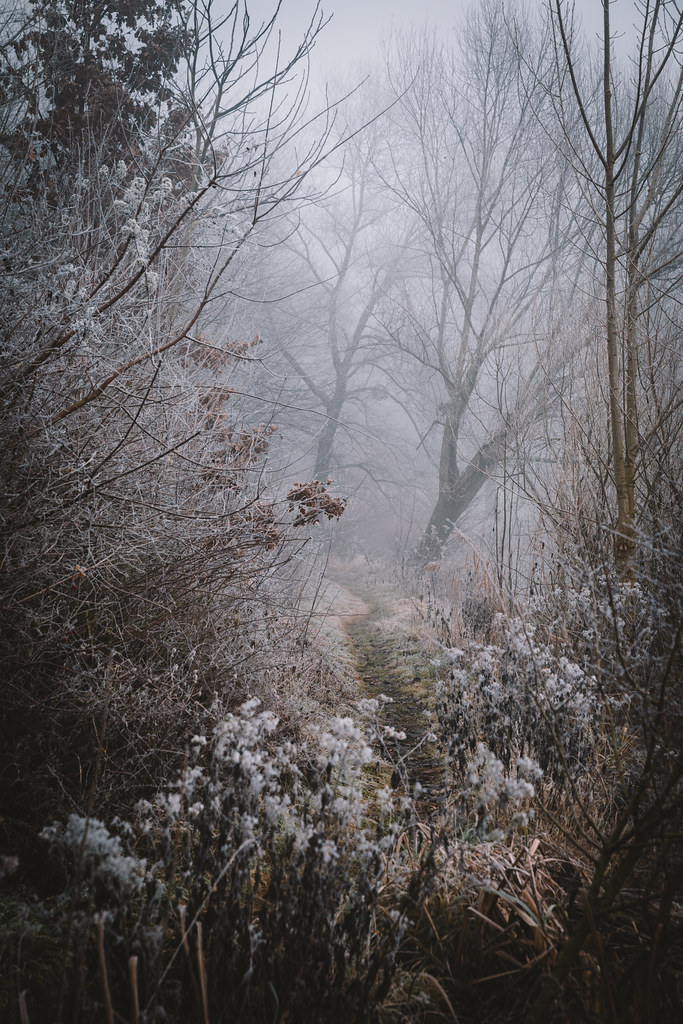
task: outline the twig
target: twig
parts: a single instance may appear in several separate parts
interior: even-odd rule
[[[202,924],[198,921],[196,925],[197,937],[197,960],[199,977],[200,983],[204,1024],[210,1024],[208,1004],[206,971],[203,950]]]
[[[106,1014],[107,1024],[114,1024],[114,1015],[108,978],[104,941],[104,922],[105,916],[103,912],[98,919],[97,925],[99,958],[102,976],[102,983]]]
[[[133,1020],[133,1024],[140,1024],[140,1015],[138,985],[138,974],[137,970],[138,964],[138,956],[131,956],[128,963],[131,988],[132,1016]]]
[[[19,993],[19,1009],[21,1024],[30,1024],[30,1019],[28,1013],[26,1001],[26,990]]]

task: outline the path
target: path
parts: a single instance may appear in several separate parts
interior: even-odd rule
[[[385,693],[393,702],[383,705],[380,715],[381,723],[407,735],[404,741],[396,741],[400,755],[405,757],[431,729],[425,711],[434,711],[434,687],[437,670],[432,662],[438,659],[439,649],[422,623],[410,599],[401,594],[395,581],[352,566],[333,565],[328,574],[351,598],[337,616],[351,648],[356,678],[360,684],[361,696],[376,697]],[[408,758],[405,766],[410,783],[419,782],[425,791],[419,806],[427,813],[436,806],[443,782],[443,759],[435,743],[426,741]]]

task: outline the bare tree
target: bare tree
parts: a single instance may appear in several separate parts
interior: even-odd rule
[[[303,213],[287,245],[288,254],[282,289],[295,293],[272,320],[271,337],[284,362],[285,370],[300,390],[301,402],[312,411],[313,476],[322,481],[360,460],[368,469],[370,464],[352,439],[368,427],[367,410],[385,394],[377,342],[379,308],[401,269],[405,242],[412,228],[407,224],[402,227],[395,203],[383,196],[375,166],[384,123],[361,112],[358,120],[367,124],[345,148],[343,164],[335,172],[329,165],[325,172],[334,179],[328,198]],[[338,449],[340,434],[345,434],[344,445],[356,450],[355,456]]]
[[[214,0],[200,0],[185,11],[182,73],[179,78],[177,98],[191,125],[194,136],[193,154],[197,172],[201,172],[219,151],[223,160],[234,158],[225,151],[224,144],[230,141],[229,150],[233,150],[236,138],[243,135],[250,150],[260,145],[258,156],[267,160],[267,140],[263,134],[263,105],[276,115],[268,121],[270,135],[291,122],[293,114],[300,115],[306,106],[308,81],[307,61],[316,39],[326,22],[317,4],[302,38],[293,54],[282,54],[277,37],[282,0],[276,3],[271,14],[261,23],[253,24],[248,5],[241,0],[232,3],[226,11],[218,11]],[[293,88],[294,98],[275,97],[274,87],[287,83]],[[262,66],[264,57],[275,61],[272,71],[264,73]],[[306,167],[306,159],[302,158],[299,171]]]
[[[397,98],[391,149],[394,164],[387,185],[420,223],[421,273],[403,290],[404,319],[392,328],[397,343],[439,378],[445,395],[434,417],[443,429],[439,467],[439,494],[425,533],[424,554],[435,556],[440,550],[458,519],[476,495],[501,457],[508,428],[503,419],[484,414],[484,425],[471,423],[496,394],[485,384],[500,354],[516,352],[523,341],[529,312],[552,272],[552,258],[558,244],[557,222],[560,179],[553,155],[542,150],[536,125],[533,96],[522,86],[520,57],[497,3],[489,2],[469,11],[457,50],[428,35],[395,41],[388,72]]]
[[[641,443],[639,428],[638,369],[643,346],[640,336],[641,313],[679,281],[682,244],[680,229],[680,202],[683,191],[680,167],[683,120],[683,74],[682,65],[683,15],[679,4],[657,0],[637,4],[638,22],[630,75],[627,79],[615,58],[609,3],[603,3],[603,29],[598,60],[593,65],[580,50],[571,8],[561,0],[554,0],[549,8],[554,47],[555,79],[548,91],[561,132],[559,144],[575,174],[586,205],[581,216],[598,229],[595,256],[600,272],[599,284],[604,300],[611,464],[616,504],[614,528],[616,561],[623,574],[632,575],[635,567],[637,510],[636,489]]]

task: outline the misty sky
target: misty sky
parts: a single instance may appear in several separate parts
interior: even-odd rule
[[[371,61],[378,54],[381,40],[390,33],[393,27],[409,28],[411,24],[422,24],[427,18],[445,35],[449,33],[460,16],[470,5],[470,0],[323,0],[321,7],[326,18],[331,15],[331,21],[318,38],[312,63],[313,76],[316,82],[339,73],[345,78],[359,62]],[[283,0],[279,21],[284,47],[289,53],[301,38],[315,8],[315,0]],[[586,31],[592,34],[598,33],[602,26],[602,0],[576,0],[576,7]],[[612,0],[611,15],[615,31],[628,31],[634,20],[634,0]],[[260,22],[273,14],[274,0],[248,0],[249,9],[253,22]],[[543,0],[537,0],[540,7]],[[533,8],[533,0],[528,5]]]

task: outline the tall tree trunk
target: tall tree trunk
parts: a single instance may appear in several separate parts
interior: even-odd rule
[[[631,575],[635,548],[635,535],[633,513],[629,506],[629,492],[627,476],[622,408],[622,384],[619,364],[616,291],[616,241],[615,156],[611,80],[611,53],[609,3],[604,2],[604,63],[603,84],[606,142],[604,166],[605,182],[606,249],[605,269],[606,277],[606,320],[610,421],[617,508],[617,517],[615,541],[615,556],[618,573],[625,575]]]
[[[638,351],[637,334],[638,308],[638,267],[635,265],[629,268],[627,291],[626,379],[625,384],[626,401],[625,424],[625,463],[627,494],[630,522],[635,525],[635,480],[639,449],[638,415],[637,402]]]
[[[440,480],[439,496],[420,544],[417,550],[417,558],[427,561],[439,558],[458,520],[470,506],[490,477],[491,470],[499,463],[502,454],[506,433],[502,427],[497,433],[481,446],[464,471],[452,473],[448,481]],[[452,452],[448,429],[446,427],[442,444],[442,466],[444,462],[444,453],[449,458]],[[447,465],[453,465],[448,458]]]
[[[313,473],[314,478],[321,481],[325,481],[331,476],[333,448],[342,410],[346,399],[346,384],[338,385],[332,399],[326,406],[326,421],[318,437]]]
[[[444,428],[441,446],[439,473],[439,492],[437,501],[427,526],[420,549],[420,554],[432,558],[438,557],[443,546],[447,540],[455,521],[453,514],[454,501],[460,476],[457,461],[457,427],[452,416],[448,414]]]

